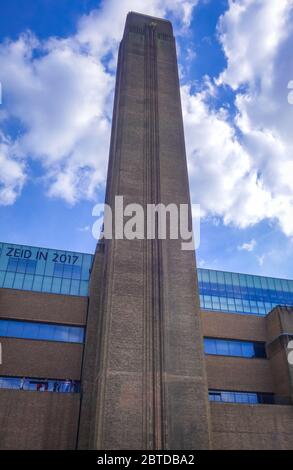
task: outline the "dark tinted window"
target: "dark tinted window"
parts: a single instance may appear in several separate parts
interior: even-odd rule
[[[252,392],[233,391],[213,390],[209,390],[209,400],[212,401],[227,403],[232,403],[255,404],[275,404],[274,395],[270,393]]]
[[[265,343],[257,342],[240,341],[236,340],[230,340],[214,338],[204,338],[204,349],[206,354],[232,356],[250,358],[266,358]]]

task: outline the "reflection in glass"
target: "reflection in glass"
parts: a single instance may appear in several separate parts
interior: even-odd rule
[[[84,327],[68,326],[62,325],[31,322],[12,320],[6,320],[0,319],[0,336],[5,337],[11,337],[25,339],[44,340],[77,343],[83,343],[84,337]]]
[[[71,393],[80,393],[80,381],[68,379],[64,380],[46,379],[42,378],[10,377],[0,377],[0,389],[12,389],[28,391],[48,392]]]
[[[246,341],[230,340],[215,338],[204,338],[204,350],[206,354],[215,355],[219,355],[239,357],[250,358],[266,358],[266,354],[265,343],[261,342],[252,342]]]

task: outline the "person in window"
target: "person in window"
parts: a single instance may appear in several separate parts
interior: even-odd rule
[[[73,393],[77,392],[77,386],[76,381],[72,380],[71,383],[71,390],[69,390]]]
[[[67,393],[71,391],[71,381],[70,379],[66,379],[65,383],[64,381],[64,385],[63,389],[65,393]]]
[[[53,392],[59,392],[60,390],[60,385],[58,381],[55,381],[53,387]]]
[[[20,390],[23,390],[24,389],[25,379],[24,377],[23,377],[20,382]]]

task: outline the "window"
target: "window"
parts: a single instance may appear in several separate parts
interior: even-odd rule
[[[71,279],[80,280],[81,278],[81,267],[68,264],[59,263],[55,263],[54,266],[54,271],[53,276],[56,277],[61,277],[67,279]]]
[[[293,281],[241,274],[217,271],[206,269],[198,268],[199,290],[201,296],[201,308],[209,310],[220,311],[242,314],[266,315],[275,305],[288,305],[293,304]]]
[[[84,328],[80,327],[51,324],[42,323],[0,319],[0,337],[9,337],[25,339],[55,341],[77,343],[83,343],[84,337]]]
[[[80,381],[65,379],[67,380],[60,380],[39,378],[13,377],[0,377],[0,389],[12,389],[29,391],[48,392],[71,393],[80,393]]]
[[[36,262],[35,260],[23,259],[13,258],[9,258],[7,269],[8,272],[22,273],[25,274],[35,274],[36,268]]]
[[[204,341],[204,350],[206,354],[217,354],[217,350],[216,339],[209,338],[205,338]]]
[[[217,351],[216,354],[221,355],[230,355],[229,347],[229,343],[228,341],[216,340],[216,347]]]
[[[93,260],[93,255],[89,254],[63,251],[27,246],[0,243],[0,288],[9,288],[13,289],[64,294],[78,296],[87,296],[91,265]]]
[[[208,394],[209,396],[209,400],[212,401],[227,403],[262,404],[275,404],[274,395],[270,393],[254,392],[225,391],[213,390],[209,390]]]
[[[246,341],[230,340],[214,338],[204,338],[204,350],[206,354],[215,355],[233,356],[237,357],[254,358],[266,358],[265,343],[259,342],[250,342]]]

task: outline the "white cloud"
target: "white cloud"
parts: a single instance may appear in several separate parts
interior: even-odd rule
[[[197,259],[197,264],[199,268],[204,268],[206,264],[206,261],[203,259],[199,259],[198,261]]]
[[[182,88],[182,99],[192,198],[194,203],[200,203],[204,214],[214,220],[222,219],[224,223],[243,228],[267,219],[276,220],[285,234],[293,236],[293,163],[292,159],[293,145],[292,129],[293,107],[288,104],[288,82],[293,79],[293,61],[289,60],[293,45],[292,0],[241,0],[229,2],[229,8],[219,22],[218,35],[227,59],[227,66],[215,82],[208,79],[203,80],[203,91],[195,92],[187,85]],[[0,204],[13,204],[25,183],[28,158],[38,160],[42,165],[48,196],[62,198],[72,204],[83,198],[90,199],[105,181],[106,174],[115,68],[118,44],[122,36],[126,13],[131,10],[140,11],[157,16],[169,16],[174,19],[178,30],[184,31],[190,24],[192,9],[199,0],[120,0],[108,0],[103,2],[100,8],[81,18],[75,36],[65,39],[51,39],[42,42],[28,32],[16,41],[6,41],[0,45],[0,79],[3,85],[3,100],[10,104],[0,116],[0,121],[12,117],[21,123],[24,133],[1,144],[1,160],[3,168],[0,178]],[[225,109],[215,110],[210,103],[220,87],[230,87],[235,91],[237,116],[233,123]]]
[[[0,116],[1,120],[13,118],[19,122],[24,132],[5,146],[10,153],[9,146],[13,148],[19,158],[26,159],[35,159],[41,162],[44,172],[44,179],[49,196],[62,198],[72,204],[83,198],[89,199],[93,198],[98,188],[104,184],[106,176],[114,83],[115,79],[109,68],[115,69],[118,44],[121,39],[127,12],[131,10],[142,11],[155,16],[165,16],[168,10],[182,28],[189,26],[192,8],[198,0],[149,0],[121,1],[107,0],[102,3],[101,7],[80,19],[76,35],[66,39],[49,38],[45,41],[40,41],[31,33],[25,33],[16,41],[6,41],[0,45],[0,80],[3,85],[3,93],[7,106]],[[25,181],[25,166],[5,157],[6,173],[1,176],[1,203],[9,204],[14,202]],[[8,174],[16,173],[20,172],[14,181]],[[4,161],[3,150],[0,162]]]
[[[249,226],[266,219],[277,221],[283,232],[289,236],[293,236],[293,186],[292,182],[293,168],[293,136],[292,132],[293,114],[293,107],[288,104],[288,83],[293,76],[293,63],[290,59],[293,46],[293,0],[241,0],[237,2],[230,1],[228,10],[221,18],[219,24],[219,35],[227,60],[227,66],[215,82],[214,89],[192,94],[186,86],[182,91],[187,146],[189,162],[191,189],[194,202],[200,202],[205,213],[220,216],[226,224],[230,223],[240,228]],[[214,96],[220,86],[230,86],[235,92],[236,119],[232,123],[226,111],[213,111],[207,98]]]
[[[0,205],[9,205],[14,203],[17,197],[21,191],[26,179],[24,173],[24,163],[20,159],[13,157],[13,148],[10,141],[4,135],[0,133],[0,166],[1,170],[0,175]]]
[[[176,20],[177,26],[181,30],[189,26],[191,20],[193,8],[197,5],[199,0],[122,0],[118,2],[115,0],[108,0],[103,2],[101,8],[97,10],[93,10],[90,14],[85,16],[80,20],[77,38],[83,44],[88,46],[88,49],[100,53],[106,53],[115,50],[117,44],[121,39],[127,13],[133,11],[155,16],[160,17],[165,17],[167,13]]]
[[[237,247],[238,250],[242,251],[246,251],[250,252],[253,251],[257,243],[256,240],[253,239],[249,242],[245,242]]]
[[[89,225],[85,225],[87,226],[79,227],[77,230],[80,232],[88,232],[92,229],[91,228]]]
[[[229,9],[220,19],[218,27],[220,38],[228,63],[227,67],[220,76],[219,82],[229,84],[232,88],[237,89],[240,84],[247,83],[256,85],[259,77],[265,82],[269,83],[271,79],[271,74],[274,73],[274,60],[278,54],[279,50],[280,44],[288,35],[289,25],[290,9],[292,6],[292,0],[239,0],[236,2],[233,0],[229,0]]]
[[[40,160],[46,173],[49,195],[62,197],[72,204],[81,197],[92,197],[95,189],[93,185],[99,186],[105,179],[105,161],[107,157],[110,125],[109,100],[114,81],[113,77],[106,73],[101,62],[93,57],[82,53],[78,44],[73,40],[56,40],[41,44],[30,34],[25,34],[17,42],[7,42],[0,46],[1,78],[9,105],[7,111],[10,116],[19,120],[26,131],[14,142],[15,151],[20,155]],[[39,58],[32,56],[36,51],[42,54]]]
[[[210,214],[216,216],[221,216],[226,224],[233,223],[240,227],[254,224],[266,217],[271,195],[263,187],[257,177],[257,171],[253,166],[253,160],[244,147],[240,144],[235,131],[229,122],[226,114],[223,110],[213,111],[207,106],[205,92],[192,94],[188,86],[183,86],[181,92],[186,142],[188,158],[190,183],[192,199],[194,203],[200,202],[203,215]]]

